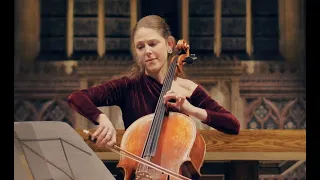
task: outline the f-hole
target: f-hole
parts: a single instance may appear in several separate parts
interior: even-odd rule
[[[179,19],[180,15],[180,11],[178,7],[179,1],[165,0],[140,0],[140,8],[139,19],[145,16],[150,15],[158,15],[165,19],[169,26],[172,34],[175,38],[176,40],[181,39],[181,35],[180,34],[181,30],[179,25],[180,23]]]

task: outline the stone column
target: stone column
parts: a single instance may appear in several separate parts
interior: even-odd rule
[[[297,62],[301,62],[304,57],[305,45],[304,40],[305,42],[305,32],[304,23],[305,19],[304,14],[304,0],[279,0],[279,19],[280,41],[280,51],[281,53],[287,61]]]
[[[38,55],[40,48],[40,0],[15,0],[14,2],[15,6],[14,11],[14,18],[15,16],[14,23],[14,47],[15,73],[18,73],[21,64],[33,64],[35,59]]]
[[[131,37],[131,32],[136,24],[138,20],[138,11],[140,11],[140,9],[138,9],[138,0],[130,0],[130,35]],[[131,52],[134,52],[134,48],[131,41],[130,42],[130,46]]]
[[[190,43],[189,40],[189,0],[180,0],[179,3],[181,8],[179,9],[180,13],[179,11],[180,16],[181,16],[179,21],[180,21],[181,32],[181,36],[186,42]],[[178,39],[177,40],[178,42]]]
[[[253,50],[253,43],[252,36],[253,38],[252,31],[252,24],[253,26],[252,19],[252,0],[246,0],[246,51],[249,56],[252,56]]]
[[[97,30],[98,38],[98,45],[97,43],[98,51],[98,55],[101,57],[103,57],[105,53],[106,48],[105,37],[105,18],[104,0],[98,0],[98,24]]]
[[[306,24],[306,2],[305,0],[301,0],[300,7],[301,12],[300,15],[301,20],[300,35],[300,42],[301,40],[300,46],[300,50],[301,50],[300,54],[301,58],[300,57],[301,61],[302,59],[301,64],[303,72],[303,77],[305,81],[306,77],[306,30],[305,32]]]
[[[67,51],[67,55],[69,59],[72,56],[73,52],[73,46],[74,28],[74,0],[68,0],[67,3],[67,22],[66,37],[67,35],[66,40],[67,47],[66,45]]]
[[[215,24],[214,41],[214,52],[217,57],[220,57],[221,53],[222,40],[221,36],[222,37],[221,21],[222,5],[222,0],[215,0]]]
[[[74,111],[73,111],[75,118],[75,122],[76,120],[75,127],[73,128],[78,129],[86,129],[94,127],[92,123],[86,118],[80,114]],[[80,78],[79,80],[80,82],[79,89],[87,89],[88,87],[88,79],[86,78]]]
[[[231,101],[231,110],[233,114],[237,117],[240,122],[240,129],[246,129],[246,126],[244,118],[244,104],[242,99],[240,95],[240,78],[234,78],[232,79],[231,88],[231,98],[230,103]]]

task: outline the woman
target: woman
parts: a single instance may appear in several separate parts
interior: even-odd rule
[[[134,28],[132,34],[132,38],[134,53],[136,57],[135,63],[130,73],[121,77],[109,81],[96,87],[93,87],[75,92],[70,95],[68,99],[69,105],[76,111],[97,125],[99,125],[97,129],[93,134],[93,138],[97,138],[96,144],[100,147],[105,146],[113,146],[116,142],[116,131],[110,120],[96,107],[116,105],[120,107],[122,111],[125,128],[127,128],[136,120],[145,115],[154,113],[158,99],[160,95],[162,86],[168,67],[168,62],[174,51],[175,41],[170,32],[168,25],[161,17],[154,15],[150,15],[141,19]],[[178,74],[181,76],[174,79],[171,89],[164,97],[164,101],[172,110],[177,111],[196,118],[208,125],[224,133],[239,134],[239,122],[236,117],[229,112],[210,97],[206,92],[204,88],[190,80],[182,78],[182,74]],[[172,99],[176,100],[174,103],[168,101]]]

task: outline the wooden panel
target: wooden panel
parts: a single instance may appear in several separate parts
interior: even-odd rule
[[[164,18],[165,19],[168,17],[172,17],[177,15],[177,11],[178,11],[177,7],[178,5],[178,1],[166,0],[156,1],[144,0],[140,0],[141,8],[141,17],[142,17],[153,14],[158,15]],[[175,18],[177,18],[176,16]],[[170,27],[170,24],[169,25]]]
[[[41,6],[41,16],[65,16],[66,14],[66,10],[67,6],[66,0],[44,0],[40,2]]]
[[[306,130],[242,130],[239,135],[230,135],[224,134],[215,130],[200,130],[200,132],[203,136],[207,144],[205,158],[206,161],[233,160],[306,160]],[[80,129],[75,130],[83,137],[85,142],[93,149],[102,160],[119,160],[119,155],[113,152],[111,152],[106,148],[99,148],[89,140],[87,138]],[[117,145],[119,146],[124,130],[117,130]],[[92,128],[90,131],[94,132]]]
[[[222,49],[225,51],[235,51],[240,50],[245,51],[246,45],[246,41],[245,37],[222,37]]]
[[[74,40],[74,51],[95,51],[97,48],[97,38],[83,37],[75,37]]]
[[[207,151],[214,152],[306,152],[306,134],[305,130],[242,130],[237,136],[224,134],[219,132],[213,131],[201,131],[201,133],[205,139],[207,143]]]
[[[222,36],[241,36],[245,37],[246,31],[246,21],[245,17],[231,18],[233,17],[223,17],[221,20],[222,26],[221,24],[222,32]]]
[[[108,16],[124,16],[129,17],[130,15],[130,0],[105,0],[105,14]]]
[[[259,152],[286,152],[284,153],[293,152],[306,152],[306,130],[241,130],[238,135],[230,135],[219,132],[215,130],[200,130],[200,132],[205,139],[207,148],[206,151],[209,152]],[[109,150],[105,148],[98,148],[90,141],[87,138],[84,134],[81,129],[75,130],[81,135],[89,146],[96,152],[108,152]],[[119,146],[124,130],[117,130],[117,143]],[[89,132],[94,132],[93,128]]]
[[[260,38],[254,38],[254,42],[253,40],[255,51],[258,52],[264,52],[262,51],[268,52],[272,51],[276,53],[278,50],[279,45],[278,43],[278,39],[276,38],[272,38],[262,37]]]
[[[128,18],[122,18],[106,17],[105,20],[105,36],[119,36],[130,37],[130,19]]]
[[[252,0],[252,11],[254,16],[258,15],[262,16],[269,15],[277,15],[278,13],[278,1],[280,0]]]
[[[75,16],[82,15],[97,15],[98,13],[98,11],[97,0],[84,0],[78,1],[80,0],[74,0],[74,14]]]
[[[96,37],[97,35],[97,25],[98,21],[96,17],[89,17],[79,18],[75,17],[74,20],[74,36],[76,37],[83,36],[87,36]]]
[[[221,43],[221,50],[222,54],[226,54],[233,55],[237,56],[238,59],[246,59],[246,38],[245,40],[246,32],[246,0],[229,0],[227,1],[222,1],[221,27],[221,36],[222,34]]]
[[[252,26],[253,32],[253,39],[254,55],[255,59],[263,60],[272,59],[281,59],[279,52],[279,28],[278,5],[278,0],[267,0],[269,1],[261,0],[252,0],[252,8],[253,22]]]
[[[38,58],[42,60],[47,60],[49,55],[47,55],[53,53],[56,55],[55,60],[60,60],[64,58],[64,53],[66,49],[66,41],[65,37],[66,31],[66,15],[67,9],[65,0],[44,0],[46,1],[41,1],[41,5],[40,10],[41,14],[40,23],[40,34],[41,32],[40,41],[40,54]]]
[[[108,37],[110,38],[106,38],[106,51],[125,51],[129,52],[130,50],[130,38],[114,38]]]
[[[52,37],[47,38],[43,37],[42,39],[41,37],[41,50],[42,52],[49,51],[65,51],[65,38],[61,37]]]
[[[190,17],[195,16],[214,16],[214,0],[189,0],[189,15]]]
[[[190,36],[209,36],[213,37],[214,33],[214,18],[206,17],[190,17],[189,20],[189,30]]]
[[[190,40],[191,52],[193,53],[198,51],[198,50],[202,51],[200,50],[205,50],[212,51],[214,44],[213,46],[214,40],[214,38],[212,37],[200,37],[196,38],[198,37],[192,38],[191,36],[189,42]]]
[[[181,33],[182,31],[182,26],[179,25],[180,21],[179,17],[178,19],[179,14],[178,16],[178,11],[174,12],[177,14],[172,14],[172,13],[166,16],[165,15],[165,20],[169,26],[171,34],[171,35],[177,39],[181,39],[180,31]]]
[[[138,18],[153,14],[161,16],[166,21],[170,28],[171,33],[176,39],[180,39],[180,36],[181,28],[179,25],[179,17],[180,15],[178,9],[179,8],[178,3],[180,1],[163,0],[159,1],[141,0],[140,1],[140,5],[141,13],[140,13]]]
[[[191,52],[196,53],[200,51],[213,51],[214,43],[214,18],[212,17],[190,17],[189,20],[189,40],[191,47]]]
[[[189,40],[191,47],[191,51],[196,54],[202,53],[206,53],[213,54],[214,44],[215,19],[214,17],[215,9],[215,1],[211,0],[190,0],[189,3]]]
[[[259,18],[254,18],[253,21],[253,30],[254,28],[253,35],[255,37],[264,37],[266,36],[277,37],[278,35],[279,28],[278,23],[278,19],[274,17],[261,17]]]
[[[74,25],[73,29],[74,33],[73,44],[73,59],[79,59],[83,56],[88,55],[97,55],[97,40],[98,42],[97,34],[97,30],[98,18],[97,20],[98,12],[98,4],[97,0],[83,0],[79,1],[75,0],[74,3],[74,20],[73,25]]]
[[[236,15],[245,16],[246,10],[246,0],[222,0],[222,16],[227,15],[232,15],[232,16]]]
[[[62,17],[42,17],[41,20],[41,36],[60,36],[60,37],[65,35],[66,31],[66,18]]]

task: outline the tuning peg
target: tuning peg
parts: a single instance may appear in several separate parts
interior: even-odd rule
[[[196,61],[197,57],[196,58],[195,54],[190,54],[190,56],[186,58],[183,62],[186,62],[188,64],[192,64],[195,59]]]
[[[198,58],[194,55],[196,54],[190,54],[190,57],[194,60],[196,60]]]

